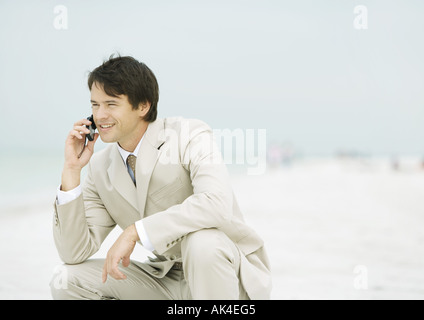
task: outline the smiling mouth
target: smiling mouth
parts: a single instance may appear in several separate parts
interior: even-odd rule
[[[114,124],[105,124],[97,126],[100,127],[102,129],[106,129],[110,128],[114,126]]]

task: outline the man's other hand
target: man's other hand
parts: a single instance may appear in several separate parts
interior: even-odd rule
[[[118,238],[108,252],[105,261],[102,274],[102,282],[105,283],[108,275],[112,276],[113,278],[118,280],[122,280],[126,279],[126,275],[121,272],[118,268],[119,263],[122,259],[122,264],[124,267],[128,267],[130,263],[130,257],[139,238],[134,224],[126,228],[122,234]]]

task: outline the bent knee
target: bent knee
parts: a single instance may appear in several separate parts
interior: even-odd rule
[[[60,299],[58,300],[76,298],[75,293],[75,288],[84,286],[82,285],[98,279],[100,283],[102,266],[102,262],[98,260],[87,260],[86,262],[79,264],[72,265],[66,264],[59,265],[55,267],[52,278],[50,282],[50,288],[53,299]]]
[[[69,287],[70,277],[70,273],[68,267],[70,265],[63,264],[59,265],[54,268],[53,275],[49,285],[50,285],[51,292],[53,299],[66,299],[65,294]]]
[[[185,258],[191,257],[196,259],[197,263],[204,263],[209,264],[219,260],[226,259],[232,262],[234,261],[234,257],[237,252],[234,244],[222,231],[215,229],[203,229],[189,234],[182,242],[181,246],[182,253]]]

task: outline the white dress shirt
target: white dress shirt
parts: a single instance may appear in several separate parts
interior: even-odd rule
[[[75,188],[71,190],[67,191],[62,191],[59,186],[57,190],[57,204],[62,205],[74,200],[82,193],[81,184]],[[153,252],[154,248],[150,241],[144,228],[142,220],[140,220],[135,222],[135,226],[139,237],[142,244],[144,248]],[[121,156],[124,162],[131,177],[134,178],[132,175],[132,171],[127,164],[127,160],[128,156],[132,154],[137,156],[142,141],[144,136],[142,138],[133,152],[129,152],[121,148],[117,142],[118,149]]]

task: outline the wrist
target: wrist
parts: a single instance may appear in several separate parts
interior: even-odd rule
[[[67,171],[67,172],[80,174],[81,170],[82,172],[82,167],[78,165],[67,163],[65,162],[63,169],[63,171]]]
[[[129,240],[130,240],[134,242],[140,240],[136,229],[135,224],[132,224],[124,230],[124,232]]]
[[[72,167],[69,167],[65,165],[65,166],[62,173],[62,179],[61,188],[59,188],[63,191],[68,191],[73,189],[80,185],[80,179],[81,169]]]

